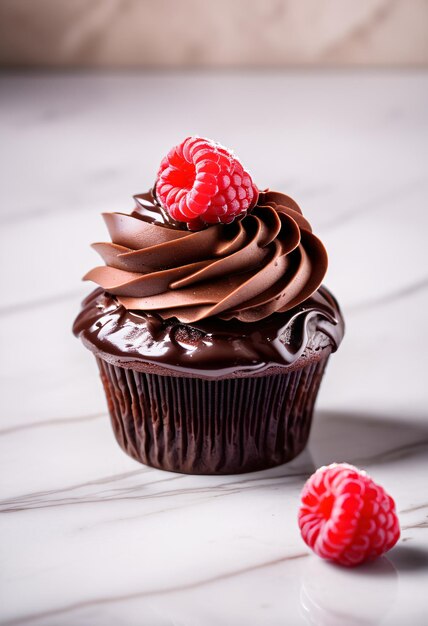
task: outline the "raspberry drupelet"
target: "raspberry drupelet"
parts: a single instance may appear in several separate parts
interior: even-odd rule
[[[380,556],[392,548],[400,537],[400,528],[393,499],[364,472],[351,465],[343,463],[320,468],[307,480],[302,492],[298,520],[302,536],[307,545],[320,557],[334,561],[345,566],[354,566]]]
[[[189,137],[180,144],[174,147],[162,161],[159,169],[155,188],[157,199],[174,220],[187,223],[189,230],[198,230],[210,224],[229,223],[244,216],[257,203],[258,189],[233,153],[216,142],[199,137]]]

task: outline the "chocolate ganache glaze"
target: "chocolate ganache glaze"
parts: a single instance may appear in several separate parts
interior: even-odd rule
[[[343,336],[344,324],[337,302],[325,287],[319,287],[327,269],[327,255],[321,242],[312,234],[311,227],[294,201],[286,195],[271,191],[260,192],[257,206],[239,222],[215,225],[199,232],[190,232],[167,216],[151,192],[134,197],[138,205],[131,214],[113,213],[103,214],[113,243],[98,243],[93,246],[107,264],[90,271],[83,279],[95,281],[100,286],[83,303],[83,308],[74,325],[74,333],[97,355],[113,364],[144,371],[174,370],[177,375],[215,378],[263,374],[267,370],[299,367],[303,362],[336,350]]]
[[[262,321],[254,322],[243,322],[237,319],[223,320],[213,317],[189,325],[182,323],[175,318],[164,320],[159,314],[129,311],[119,303],[115,297],[98,288],[83,301],[82,310],[74,324],[73,331],[94,354],[113,364],[139,371],[151,371],[158,374],[172,369],[178,375],[214,378],[263,374],[268,370],[274,371],[291,370],[331,352],[336,350],[343,336],[344,324],[337,302],[325,287],[321,287],[301,305],[283,313],[275,313]]]
[[[212,316],[249,322],[261,320],[276,312],[283,312],[291,309],[307,299],[320,285],[327,269],[327,255],[323,245],[313,234],[310,226],[296,203],[286,195],[271,191],[260,192],[257,206],[242,219],[229,224],[217,224],[196,232],[181,229],[171,223],[151,192],[135,197],[137,205],[132,214],[110,213],[103,214],[112,242],[92,244],[107,265],[90,270],[83,279],[93,281],[109,293],[126,309],[157,313],[164,319],[175,318],[184,323],[193,323]]]

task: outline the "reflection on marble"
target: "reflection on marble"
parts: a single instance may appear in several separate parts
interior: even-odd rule
[[[371,564],[366,564],[355,570],[345,570],[317,559],[312,559],[309,565],[303,570],[300,592],[300,601],[304,616],[309,624],[316,626],[358,626],[377,624],[393,610],[398,587],[398,573],[396,569],[386,556]]]
[[[428,302],[426,237],[428,77],[422,74],[293,74],[288,75],[36,76],[3,78],[2,159],[0,202],[2,285],[0,340],[1,412],[0,435],[0,624],[40,626],[129,626],[216,626],[376,624],[421,626],[426,623],[428,572],[428,436],[425,313]],[[289,465],[244,476],[196,477],[166,473],[141,466],[123,454],[113,439],[94,362],[69,332],[79,301],[89,289],[78,280],[95,259],[88,244],[105,236],[100,211],[128,210],[131,194],[148,188],[162,152],[189,132],[200,132],[236,147],[258,181],[296,196],[329,250],[331,263],[327,283],[343,303],[348,325],[346,340],[330,364],[321,391],[309,448]],[[299,493],[306,477],[318,466],[337,460],[351,461],[367,469],[395,497],[402,525],[402,540],[385,558],[357,570],[344,571],[312,556],[299,535],[296,520]],[[226,89],[227,104],[213,97]],[[170,115],[171,92],[175,94],[175,115]],[[269,117],[263,111],[269,96]]]

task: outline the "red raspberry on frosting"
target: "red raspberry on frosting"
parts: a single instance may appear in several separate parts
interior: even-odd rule
[[[186,222],[190,230],[198,230],[209,224],[232,222],[236,217],[242,217],[257,203],[258,191],[250,176],[231,152],[216,142],[199,137],[189,137],[180,144],[174,147],[162,161],[158,172],[155,190],[158,200],[174,220]]]
[[[400,535],[400,528],[393,499],[363,471],[347,464],[333,464],[317,470],[307,481],[302,492],[298,520],[302,536],[307,545],[319,556],[346,566],[354,566],[382,555],[396,544]]]

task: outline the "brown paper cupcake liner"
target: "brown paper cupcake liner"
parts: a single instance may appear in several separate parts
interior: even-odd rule
[[[112,365],[99,358],[97,360],[106,395],[114,433],[121,448],[136,460],[150,466],[170,471],[193,474],[233,474],[265,469],[290,461],[305,447],[309,434],[315,400],[328,358],[324,355],[321,359],[291,372],[254,377],[213,380],[169,376],[140,372]]]

